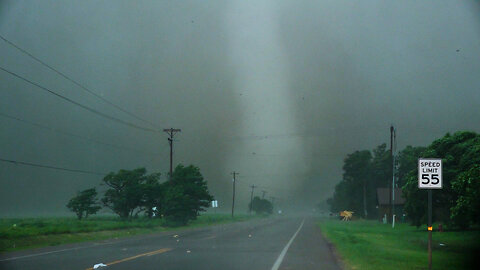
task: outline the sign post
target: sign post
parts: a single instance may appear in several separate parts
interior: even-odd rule
[[[212,206],[210,207],[214,208],[214,213],[216,213],[216,208],[218,208],[218,201],[217,200],[213,200],[212,202],[211,200],[211,204]]]
[[[428,270],[432,269],[432,232],[433,228],[432,223],[432,189],[442,189],[442,160],[437,158],[431,159],[423,158],[418,159],[418,185],[419,189],[428,189],[428,222],[427,226],[428,232]]]

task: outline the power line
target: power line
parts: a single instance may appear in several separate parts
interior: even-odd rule
[[[82,173],[87,174],[100,175],[104,176],[107,173],[103,173],[90,171],[75,169],[71,169],[59,167],[52,166],[39,164],[32,163],[19,161],[12,160],[0,158],[1,163],[2,162],[11,163],[17,165],[23,165],[28,166],[45,168],[59,170],[71,172]]]
[[[140,126],[134,124],[120,119],[103,113],[99,111],[82,104],[64,96],[57,93],[45,87],[26,78],[19,75],[0,66],[0,70],[2,70],[7,73],[39,88],[66,101],[82,108],[93,113],[101,116],[105,118],[125,125],[134,128],[146,131],[154,132],[158,132],[157,130]]]
[[[68,132],[63,131],[47,126],[37,123],[19,118],[0,112],[0,116],[6,118],[17,121],[34,126],[38,128],[49,130],[49,131],[64,135],[73,137],[93,142],[99,144],[120,149],[142,153],[150,155],[158,155],[160,154],[152,153],[136,149],[104,142],[89,137],[83,136]]]
[[[265,190],[275,191],[277,192],[284,193],[288,193],[292,192],[292,190],[275,187],[266,186],[260,185],[254,185],[253,183],[245,181],[246,180],[238,179],[237,177],[236,182],[237,182],[244,185],[249,187],[251,188],[253,184],[255,187],[256,188],[261,188]]]
[[[155,124],[140,117],[135,114],[124,109],[121,106],[117,105],[91,90],[68,76],[62,72],[58,70],[36,57],[32,54],[7,39],[0,34],[0,38],[8,44],[12,46],[18,50],[56,73],[65,79],[78,86],[83,90],[100,99],[104,102],[125,113],[139,120],[158,128]]]
[[[292,191],[290,189],[275,187],[265,186],[259,185],[255,185],[255,186],[255,187],[262,188],[267,190],[271,190],[279,192],[285,192],[287,193]],[[251,185],[254,185],[254,184],[250,182],[244,181],[246,180],[238,179],[238,178],[235,180],[241,184],[247,185],[251,187]]]
[[[235,182],[237,182],[246,186],[247,187],[252,188],[253,185],[256,188],[260,188],[272,191],[272,190],[283,194],[282,198],[275,197],[275,198],[280,200],[283,198],[284,199],[296,199],[296,197],[289,195],[285,195],[285,193],[287,194],[292,192],[292,190],[283,189],[270,187],[266,186],[258,186],[240,179],[236,178]]]

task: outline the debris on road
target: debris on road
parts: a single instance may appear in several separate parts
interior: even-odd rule
[[[97,269],[103,267],[107,267],[107,265],[102,263],[97,263],[99,264],[95,264],[93,267],[93,269]]]

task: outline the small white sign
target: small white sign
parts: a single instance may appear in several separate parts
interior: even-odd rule
[[[216,200],[212,201],[211,202],[212,208],[218,208],[218,201]]]
[[[418,187],[421,189],[442,189],[442,160],[437,158],[420,158],[418,161]]]

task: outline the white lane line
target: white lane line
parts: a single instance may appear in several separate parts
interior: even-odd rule
[[[110,245],[122,243],[130,241],[139,241],[147,239],[152,236],[146,236],[148,237],[144,237],[133,239],[127,239],[115,241],[114,239],[106,239],[106,241],[112,240],[114,241],[99,243],[97,242],[90,245],[77,247],[63,249],[50,251],[47,252],[37,253],[26,255],[13,257],[5,258],[0,258],[0,262],[7,261],[9,261],[21,259],[32,257],[41,256],[50,254],[63,252],[77,250],[97,247],[105,245]],[[174,234],[168,234],[170,235],[164,235],[166,236],[170,236]],[[6,255],[4,254],[0,254],[1,257],[1,255]],[[162,237],[164,236],[159,236]]]
[[[37,253],[28,255],[13,257],[8,258],[4,259],[0,259],[0,262],[5,261],[9,261],[26,258],[40,256],[49,254],[62,252],[76,250],[82,249],[89,248],[106,245],[115,243],[97,243],[92,245],[86,246],[77,247],[51,251],[47,252]]]
[[[275,262],[271,269],[272,270],[278,270],[289,248],[289,247],[292,243],[303,226],[304,224],[305,219],[303,219],[302,222],[299,227],[295,233],[284,248]]]
[[[19,259],[32,257],[45,255],[55,253],[67,251],[74,250],[82,249],[88,247],[77,247],[75,248],[71,248],[58,250],[47,252],[33,254],[21,256],[7,258],[5,259],[0,259],[0,262],[4,261],[8,261],[15,260]]]

